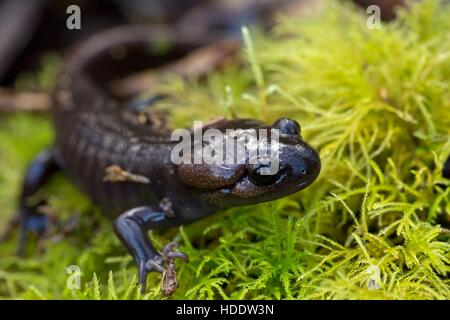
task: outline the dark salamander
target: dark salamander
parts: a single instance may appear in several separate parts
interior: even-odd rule
[[[175,250],[177,246],[172,243],[160,251],[155,250],[147,235],[148,230],[176,226],[193,222],[218,211],[237,206],[256,204],[290,195],[306,187],[316,179],[320,170],[319,154],[303,140],[297,122],[289,119],[281,119],[270,125],[254,120],[243,119],[219,121],[208,126],[223,131],[230,128],[277,128],[280,133],[279,143],[280,153],[278,173],[269,176],[261,174],[261,165],[237,164],[232,166],[175,164],[171,161],[171,150],[177,142],[171,141],[170,131],[139,122],[135,113],[123,103],[111,97],[104,84],[111,77],[123,74],[122,62],[130,59],[117,60],[117,52],[130,54],[146,50],[157,32],[147,27],[133,26],[113,29],[94,36],[77,47],[66,59],[59,74],[53,95],[53,111],[55,134],[54,144],[38,156],[29,167],[26,175],[20,200],[20,211],[22,218],[21,247],[28,231],[42,232],[46,224],[45,216],[38,213],[36,207],[28,205],[26,200],[40,189],[52,174],[60,169],[103,210],[114,222],[114,230],[133,257],[138,267],[140,281],[144,291],[148,272],[153,271],[163,272],[167,278],[174,272],[173,258],[185,258],[184,254]],[[172,40],[175,45],[187,50],[191,45],[179,40]],[[169,278],[168,294],[177,286]],[[107,67],[102,66],[106,60],[110,61]]]

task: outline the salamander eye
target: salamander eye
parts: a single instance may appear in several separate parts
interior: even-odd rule
[[[294,120],[286,118],[283,118],[279,119],[273,123],[272,127],[280,130],[280,134],[285,135],[291,135],[300,136],[301,134],[301,128],[298,122]]]
[[[267,174],[267,170],[263,169],[269,166],[262,164],[255,164],[257,165],[252,165],[248,166],[248,175],[250,182],[251,182],[256,185],[269,185],[274,183],[278,178],[278,173],[272,174],[273,175]]]

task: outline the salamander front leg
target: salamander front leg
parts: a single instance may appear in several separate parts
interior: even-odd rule
[[[172,243],[168,244],[161,253],[156,251],[148,238],[147,231],[165,219],[166,215],[163,211],[157,210],[150,207],[139,207],[128,211],[122,214],[114,223],[114,228],[117,235],[133,257],[137,265],[138,269],[141,286],[141,291],[144,292],[146,288],[146,280],[149,272],[154,271],[165,273],[167,262],[172,262],[174,258],[179,258],[186,259],[187,257],[182,253],[173,251],[177,247]]]

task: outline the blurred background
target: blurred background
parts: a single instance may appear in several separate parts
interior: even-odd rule
[[[40,68],[43,60],[47,58],[49,53],[62,53],[70,46],[93,34],[112,27],[127,24],[155,24],[184,31],[186,36],[219,32],[226,36],[239,36],[241,25],[255,25],[270,27],[276,15],[281,12],[287,15],[296,15],[309,6],[319,1],[302,0],[146,0],[101,0],[97,1],[79,0],[0,0],[0,87],[11,88],[19,81],[18,77],[25,72],[32,72]],[[394,17],[396,7],[404,4],[402,0],[355,0],[363,9],[372,4],[380,5],[382,18],[388,20]],[[66,26],[66,21],[69,15],[66,11],[69,6],[75,4],[81,8],[81,30],[69,30]]]

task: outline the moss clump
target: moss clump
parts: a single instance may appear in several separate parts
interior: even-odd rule
[[[180,287],[173,298],[328,299],[450,299],[450,289],[448,277],[450,254],[448,219],[450,208],[450,182],[441,177],[442,166],[450,150],[450,7],[437,1],[424,1],[379,30],[368,30],[364,17],[348,4],[338,2],[329,4],[302,20],[283,18],[271,36],[257,36],[244,28],[245,55],[249,68],[245,71],[231,67],[211,76],[206,83],[187,83],[174,78],[159,89],[175,98],[160,104],[172,112],[173,125],[185,125],[194,120],[234,114],[271,121],[283,115],[296,119],[301,123],[305,139],[320,150],[323,166],[319,180],[307,189],[290,197],[262,205],[232,209],[186,227],[150,235],[159,246],[174,238],[180,241],[182,250],[191,257],[190,264],[179,264]],[[161,298],[158,274],[149,276],[149,292],[142,297],[137,291],[134,265],[112,232],[111,225],[64,179],[58,178],[42,196],[50,196],[50,207],[69,218],[75,210],[80,213],[78,230],[58,242],[46,242],[46,252],[23,260],[12,256],[13,240],[0,247],[0,296],[7,298],[95,298],[100,299],[129,298],[148,299]],[[50,141],[48,122],[29,116],[19,115],[2,121],[0,133],[1,159],[0,186],[0,201],[9,211],[24,164],[38,148]],[[79,265],[83,273],[81,290],[69,290],[66,286],[66,267],[73,264]]]

